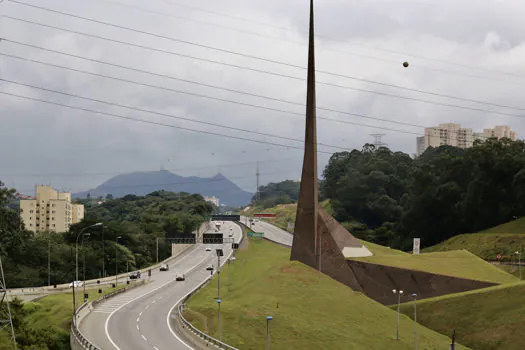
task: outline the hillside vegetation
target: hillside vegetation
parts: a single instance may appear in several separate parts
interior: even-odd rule
[[[515,262],[516,258],[515,252],[518,250],[522,251],[525,246],[525,218],[521,218],[477,233],[458,235],[434,246],[423,249],[424,252],[438,252],[465,249],[477,255],[486,260],[495,261],[498,255],[502,255],[502,261],[508,261]]]
[[[396,327],[396,313],[384,306],[324,275],[319,279],[316,271],[298,262],[289,262],[290,250],[268,242],[251,240],[247,250],[239,250],[234,264],[226,265],[221,274],[221,317],[222,337],[223,341],[241,349],[252,350],[264,348],[266,336],[266,316],[270,315],[274,318],[270,323],[271,349],[316,349],[347,350],[355,349],[394,350],[409,349],[413,347],[413,322],[406,316],[401,316],[400,341],[395,341]],[[216,279],[189,300],[185,315],[195,326],[217,337],[217,305],[214,299],[216,295]],[[446,349],[450,342],[448,338],[419,325],[418,329],[419,349]],[[466,349],[460,345],[457,349]]]
[[[335,153],[324,170],[322,183],[320,187],[323,198],[330,199],[334,210],[334,217],[340,222],[350,222],[354,227],[350,230],[356,237],[372,242],[405,250],[410,249],[413,237],[420,237],[426,246],[439,243],[460,233],[481,231],[525,215],[525,141],[518,141],[489,139],[485,141],[477,141],[473,147],[464,149],[448,146],[427,149],[423,155],[415,159],[402,152],[394,152],[384,147],[377,149],[372,145],[367,144],[361,150]]]
[[[522,330],[525,326],[525,283],[517,283],[509,285],[492,287],[484,289],[423,300],[417,302],[417,318],[418,322],[443,334],[451,334],[456,329],[456,339],[461,343],[477,350],[523,350],[525,342],[525,335]],[[413,317],[413,303],[402,304],[401,311],[408,316]]]
[[[48,284],[48,256],[51,256],[51,284],[69,283],[73,280],[75,265],[75,244],[79,233],[83,230],[91,235],[79,238],[79,262],[81,266],[85,255],[86,269],[86,279],[98,278],[104,275],[102,268],[104,258],[106,270],[105,275],[112,274],[115,264],[118,258],[119,272],[148,266],[156,262],[156,241],[159,237],[159,260],[168,257],[171,252],[169,243],[164,238],[180,237],[194,231],[203,220],[213,212],[214,208],[199,195],[160,191],[144,196],[129,195],[119,199],[108,199],[103,204],[86,206],[86,217],[82,222],[71,226],[70,232],[60,233],[41,232],[36,234],[24,230],[18,211],[10,209],[6,204],[13,198],[14,190],[8,190],[0,181],[0,256],[2,256],[6,281],[8,288],[44,286]],[[89,227],[96,223],[104,223],[100,226]]]

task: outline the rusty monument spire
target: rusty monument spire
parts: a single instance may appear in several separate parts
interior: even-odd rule
[[[309,46],[308,61],[307,96],[305,138],[305,147],[299,197],[296,216],[295,226],[294,241],[291,254],[291,260],[298,260],[306,262],[310,265],[314,265],[316,261],[316,256],[318,248],[317,242],[318,212],[318,180],[317,157],[316,101],[315,55],[314,20],[314,7],[313,0],[310,0]]]

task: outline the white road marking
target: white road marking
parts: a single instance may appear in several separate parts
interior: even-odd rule
[[[146,340],[147,342],[147,339],[142,333],[141,336],[145,342]]]
[[[145,309],[147,309],[151,306],[148,305],[146,305]]]
[[[138,323],[140,319],[140,317],[139,317],[136,319],[137,323]]]
[[[202,284],[199,284],[198,286],[193,289],[177,301],[169,311],[167,315],[166,321],[169,329],[173,336],[189,349],[192,350],[196,350],[193,348],[181,339],[174,331],[171,326],[170,321],[170,316],[179,303],[181,302],[189,295],[199,288]],[[232,250],[225,260],[222,263],[223,266],[233,254],[235,252]],[[202,283],[205,283],[213,277],[213,275],[209,275]],[[236,225],[236,227],[240,229],[240,227]]]
[[[156,350],[160,350],[155,346],[152,347]]]
[[[139,315],[139,317],[141,317],[143,313],[144,312],[140,312]]]
[[[120,350],[121,350],[112,339],[110,335],[109,334],[108,328],[109,322],[112,316],[121,309],[125,306],[131,303],[164,287],[174,282],[172,280],[150,291],[131,300],[123,304],[119,307],[110,313],[110,314],[106,320],[105,325],[105,332],[106,336],[115,349]],[[200,265],[209,258],[207,256],[197,264],[192,267],[189,271],[193,270]],[[187,344],[183,342],[183,344],[187,346],[188,348],[193,350],[193,348],[189,347]],[[149,305],[146,305],[146,309],[149,308]],[[171,327],[170,330],[171,332]]]
[[[138,323],[136,326],[137,330],[140,330]]]

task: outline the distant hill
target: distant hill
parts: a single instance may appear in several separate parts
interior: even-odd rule
[[[94,189],[71,194],[75,198],[85,198],[89,193],[92,198],[103,197],[109,194],[116,198],[122,197],[128,194],[133,194],[141,196],[160,190],[164,190],[174,192],[184,192],[200,194],[204,196],[214,196],[220,199],[220,204],[232,206],[241,206],[249,203],[253,194],[242,190],[235,184],[220,173],[210,178],[188,177],[184,177],[164,170],[159,171],[145,172],[138,172],[119,175],[112,178]]]

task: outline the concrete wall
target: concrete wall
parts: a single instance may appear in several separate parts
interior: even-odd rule
[[[348,260],[347,262],[354,275],[357,279],[364,294],[373,299],[385,305],[397,304],[397,296],[393,294],[392,289],[404,290],[404,296],[401,301],[411,301],[411,293],[418,293],[418,299],[423,299],[447,294],[456,293],[477,289],[489,287],[496,284],[490,283],[423,272],[356,261]]]

